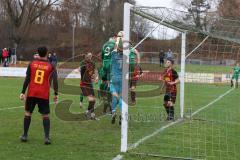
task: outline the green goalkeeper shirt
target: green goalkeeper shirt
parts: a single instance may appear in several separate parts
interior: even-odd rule
[[[233,75],[232,79],[238,79],[240,72],[240,67],[236,66],[233,68]]]

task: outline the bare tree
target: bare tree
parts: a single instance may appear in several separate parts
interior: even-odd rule
[[[99,35],[103,30],[103,18],[102,14],[105,6],[106,6],[106,1],[104,0],[89,0],[89,11],[90,9],[89,18],[89,24],[92,29],[93,29],[93,33],[96,35]]]
[[[206,13],[208,12],[211,7],[209,1],[211,0],[176,0],[175,3],[179,6],[180,6],[186,10],[187,10],[189,14],[186,18],[187,19],[191,17],[191,19],[192,17],[196,27],[200,29],[205,29],[206,31]]]
[[[133,32],[135,32],[138,37],[138,38],[142,39],[143,38],[149,33],[151,29],[150,24],[150,22],[143,18],[138,16],[132,18],[134,18],[134,19],[132,23],[133,25]]]
[[[238,0],[221,0],[218,7],[219,14],[223,17],[229,19],[238,19],[239,21],[240,17],[240,1]]]
[[[7,13],[9,22],[10,22],[10,27],[11,33],[10,38],[14,44],[20,44],[20,43],[22,39],[28,32],[31,27],[32,24],[42,15],[55,4],[60,0],[1,0],[0,3],[5,9]]]
[[[134,4],[136,3],[135,0],[109,0],[109,3],[107,5],[106,9],[105,9],[103,14],[104,16],[104,32],[107,37],[111,36],[111,35],[115,34],[119,31],[123,29],[122,27],[123,23],[123,16],[122,11],[123,13],[124,2],[128,2],[132,4]],[[133,20],[133,17],[132,18]]]

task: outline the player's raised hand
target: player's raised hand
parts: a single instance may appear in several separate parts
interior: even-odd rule
[[[25,98],[25,94],[21,93],[19,99],[20,97],[20,100],[24,101],[26,97]]]
[[[173,85],[177,83],[175,82],[166,82],[170,85]]]
[[[54,104],[57,105],[58,101],[58,95],[55,95],[53,101],[54,99]]]

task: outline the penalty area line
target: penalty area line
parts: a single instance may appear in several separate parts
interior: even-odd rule
[[[151,134],[139,140],[127,149],[129,149],[129,150],[133,149],[137,147],[142,143],[152,137],[158,134],[168,128],[176,124],[181,122],[182,121],[184,120],[182,119],[178,119],[177,121],[173,122],[170,123],[160,128]],[[196,114],[212,105],[220,100],[233,91],[235,89],[231,89],[225,92],[225,93],[221,95],[217,98],[211,102],[204,106],[199,109],[192,114],[192,116],[196,115]]]
[[[121,154],[118,155],[111,160],[122,160],[123,156],[124,155],[119,155]]]
[[[143,138],[139,140],[135,143],[131,145],[128,149],[129,150],[135,149],[136,148],[142,143],[147,140],[163,131],[168,128],[174,125],[183,121],[183,119],[177,119],[177,120],[166,125],[161,127],[162,128],[157,129],[156,131],[151,134],[147,136],[146,136]]]
[[[22,108],[25,106],[19,106],[17,107],[4,108],[0,109],[0,111],[9,110]]]
[[[147,140],[162,132],[166,129],[170,127],[183,121],[185,119],[177,119],[179,120],[170,123],[158,129],[154,132],[152,134],[148,135],[141,139],[136,142],[129,147],[128,150],[131,150],[136,148],[141,144],[145,142]],[[214,100],[206,105],[202,107],[193,113],[192,116],[193,116],[205,109],[209,107],[223,98],[234,90],[234,88],[231,89],[222,94]],[[118,155],[112,160],[121,160],[123,157],[124,156]],[[117,159],[115,158],[120,157],[120,156],[122,157]],[[188,116],[187,118],[189,118]]]
[[[24,108],[24,106],[16,106],[18,107],[13,107],[5,108],[1,108],[0,111],[10,110],[15,109]],[[53,102],[51,102],[50,105],[55,103]]]
[[[205,109],[212,105],[223,98],[234,90],[234,88],[233,88],[229,90],[228,91],[221,95],[217,98],[203,107],[202,107],[196,111],[191,114],[191,118],[192,117],[200,112]],[[185,116],[188,118],[190,118],[190,116]]]

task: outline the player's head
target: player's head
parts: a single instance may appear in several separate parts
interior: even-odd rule
[[[38,49],[38,53],[41,59],[42,58],[47,57],[48,49],[45,47],[39,47]]]
[[[93,53],[89,52],[85,55],[85,59],[88,61],[90,61],[92,58],[92,54]]]
[[[173,66],[174,62],[175,61],[171,58],[167,58],[165,66],[166,67],[168,68]]]
[[[117,35],[117,37],[119,37],[123,38],[124,36],[124,32],[123,31],[119,31]]]
[[[39,59],[39,57],[40,57],[38,53],[35,52],[33,56],[34,59]]]

